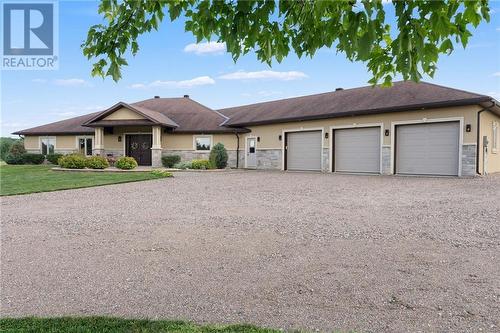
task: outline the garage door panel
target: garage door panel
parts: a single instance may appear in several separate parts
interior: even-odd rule
[[[302,132],[293,132],[287,133],[287,170],[291,170],[300,171],[302,170],[321,171],[322,142],[322,131],[304,131]]]
[[[458,175],[459,134],[460,134],[459,122],[445,122],[441,123],[434,123],[403,125],[396,126],[396,173],[403,174],[447,175]]]
[[[380,173],[380,127],[368,127],[364,128],[338,129],[334,131],[334,171],[339,172]]]

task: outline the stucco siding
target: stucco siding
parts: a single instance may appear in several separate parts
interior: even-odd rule
[[[40,149],[39,144],[39,136],[25,136],[24,141],[24,145],[26,150],[38,150]]]
[[[145,119],[143,116],[129,109],[125,108],[121,108],[116,111],[103,118],[103,120],[130,120]]]
[[[493,173],[500,172],[500,142],[497,142],[498,149],[496,151],[492,148],[494,147],[493,143],[493,126],[494,122],[498,122],[498,136],[497,140],[500,141],[500,117],[489,111],[483,111],[480,116],[480,127],[479,150],[479,170],[481,174],[485,171],[488,173]],[[488,151],[485,157],[483,154],[483,136],[487,136],[489,143]],[[486,171],[484,168],[484,161],[486,161]]]
[[[194,150],[193,137],[199,135],[197,134],[180,134],[162,133],[162,148],[169,150]],[[235,150],[237,146],[237,142],[235,134],[209,134],[205,135],[203,134],[199,134],[201,136],[212,136],[212,144],[214,145],[220,142],[229,150]]]

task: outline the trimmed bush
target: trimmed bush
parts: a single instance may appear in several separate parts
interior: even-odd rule
[[[127,170],[133,169],[137,167],[138,165],[136,161],[133,157],[119,157],[115,163],[115,166],[120,169]]]
[[[192,163],[192,169],[201,169],[203,170],[212,168],[212,165],[210,161],[209,160],[201,159],[196,159],[191,161]]]
[[[86,159],[83,155],[77,154],[68,154],[70,155],[65,155],[59,158],[58,162],[59,166],[63,168],[76,169],[84,169],[86,166]]]
[[[218,169],[222,169],[226,168],[227,164],[228,158],[227,150],[226,149],[222,143],[218,143],[213,146],[213,147],[210,153],[209,159],[213,167],[217,168]]]
[[[20,140],[16,140],[12,145],[9,151],[9,154],[17,156],[20,155],[26,154],[26,150],[24,146],[24,141]]]
[[[160,178],[164,178],[173,177],[173,175],[172,173],[165,170],[157,169],[155,169],[151,171],[151,174],[155,176]]]
[[[5,162],[10,165],[17,165],[24,164],[24,155],[22,154],[18,155],[14,155],[9,153],[5,158]]]
[[[104,169],[108,167],[109,167],[109,165],[108,161],[105,157],[99,156],[91,156],[86,159],[86,167],[92,169]]]
[[[168,168],[172,168],[173,166],[181,161],[181,156],[179,155],[168,155],[162,157],[162,163],[164,167]]]
[[[58,163],[59,158],[60,158],[64,155],[62,154],[48,154],[50,155],[46,155],[46,158],[49,163],[57,165]]]
[[[192,167],[192,163],[189,161],[184,161],[182,162],[181,162],[174,164],[173,168],[180,169],[191,169]]]
[[[25,164],[42,164],[45,160],[45,156],[41,154],[35,154],[27,153],[22,155],[22,158]]]

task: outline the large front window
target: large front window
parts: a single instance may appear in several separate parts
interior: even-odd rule
[[[212,143],[212,137],[210,136],[195,136],[194,140],[195,142],[195,150],[200,151],[210,151]]]
[[[40,139],[41,153],[44,155],[54,154],[56,139],[55,137],[41,137]]]
[[[92,154],[92,138],[79,138],[78,145],[79,153],[87,156],[91,156]]]

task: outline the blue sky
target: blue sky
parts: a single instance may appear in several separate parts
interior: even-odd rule
[[[7,135],[11,132],[104,109],[119,101],[132,102],[159,95],[163,97],[178,97],[188,93],[193,99],[214,109],[263,101],[330,91],[338,87],[349,88],[367,85],[367,81],[371,78],[363,63],[350,63],[343,55],[327,49],[320,50],[313,59],[307,58],[299,59],[293,54],[280,64],[275,64],[271,68],[261,63],[250,53],[235,63],[219,44],[189,45],[196,41],[190,33],[184,32],[182,20],[173,23],[165,22],[159,31],[143,36],[140,40],[140,51],[136,57],[128,59],[129,65],[124,68],[122,81],[115,83],[110,79],[94,78],[90,76],[91,64],[82,54],[80,46],[90,25],[101,22],[97,12],[97,2],[89,1],[82,2],[64,1],[59,3],[59,69],[54,71],[1,71],[1,135]],[[474,31],[467,50],[459,48],[449,56],[443,56],[438,63],[438,71],[433,79],[425,77],[425,81],[485,94],[500,99],[500,2],[490,2],[493,12],[490,24],[483,24]]]

